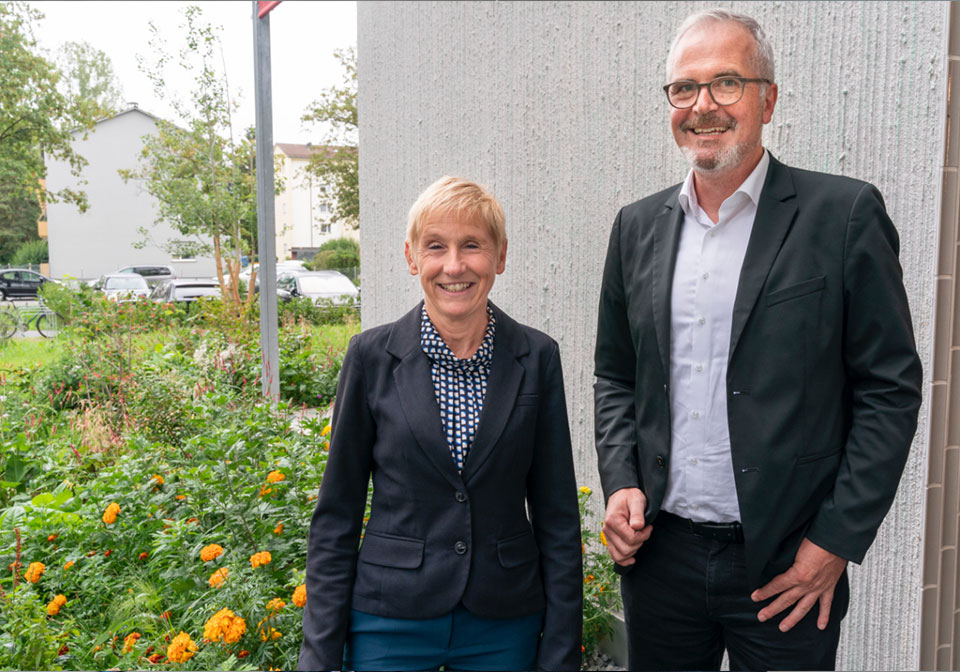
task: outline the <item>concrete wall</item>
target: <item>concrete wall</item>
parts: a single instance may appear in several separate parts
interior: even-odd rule
[[[507,269],[492,291],[492,299],[517,319],[547,331],[561,343],[579,481],[597,486],[592,430],[592,358],[600,277],[610,225],[620,206],[681,180],[687,170],[668,130],[664,60],[675,29],[687,14],[710,5],[705,3],[370,3],[358,5],[358,24],[363,325],[367,327],[395,319],[420,299],[419,282],[407,274],[402,254],[406,212],[420,191],[442,174],[459,174],[489,185],[507,210],[509,245]],[[944,137],[948,11],[947,3],[723,3],[754,15],[765,28],[775,47],[780,99],[764,141],[774,154],[790,165],[860,177],[879,185],[901,234],[903,268],[925,369],[930,369]],[[850,669],[911,669],[919,664],[922,530],[929,425],[925,403],[917,437],[897,501],[864,565],[852,569],[854,596],[841,646],[839,666]]]
[[[155,224],[157,215],[154,199],[135,181],[125,183],[118,174],[118,169],[134,169],[138,165],[143,136],[155,132],[154,117],[137,110],[132,110],[100,122],[85,140],[77,138],[74,147],[88,162],[79,181],[69,173],[68,166],[60,161],[48,161],[47,185],[52,192],[67,186],[87,192],[90,208],[82,214],[73,206],[61,203],[48,205],[48,233],[51,274],[55,277],[71,276],[83,279],[94,278],[132,264],[153,264],[172,265],[179,277],[211,277],[216,273],[212,257],[200,257],[192,261],[174,261],[164,246],[168,241],[188,238],[165,224]],[[134,247],[145,239],[139,231],[140,226],[149,230],[149,243],[141,249]]]

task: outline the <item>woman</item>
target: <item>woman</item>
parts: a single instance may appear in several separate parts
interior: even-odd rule
[[[496,276],[504,271],[507,247],[504,212],[493,196],[479,185],[460,178],[444,177],[424,191],[409,212],[405,252],[411,275],[419,276],[425,300],[396,322],[366,331],[352,339],[342,366],[333,418],[329,456],[309,534],[303,643],[299,669],[416,670],[579,669],[583,582],[578,507],[558,345],[543,333],[519,324],[486,300]],[[370,474],[374,491],[370,517],[358,552]]]

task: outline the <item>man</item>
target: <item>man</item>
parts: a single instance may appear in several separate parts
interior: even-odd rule
[[[771,120],[777,100],[772,50],[760,26],[752,18],[723,9],[692,15],[681,27],[669,53],[667,94],[674,138],[692,167],[684,183],[622,208],[613,225],[603,278],[596,351],[595,415],[598,463],[607,506],[604,529],[622,580],[630,669],[718,669],[726,648],[732,669],[832,669],[849,591],[845,569],[848,561],[860,563],[893,499],[915,430],[922,378],[898,258],[898,237],[876,188],[860,181],[789,168],[762,148],[762,127]]]

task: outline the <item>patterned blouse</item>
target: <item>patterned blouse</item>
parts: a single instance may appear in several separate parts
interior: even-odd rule
[[[468,359],[459,359],[449,348],[437,332],[423,307],[421,321],[421,348],[431,360],[431,376],[447,443],[458,471],[462,472],[464,462],[475,435],[484,401],[493,353],[495,330],[495,318],[491,308],[487,305],[488,323],[483,340],[476,353]]]

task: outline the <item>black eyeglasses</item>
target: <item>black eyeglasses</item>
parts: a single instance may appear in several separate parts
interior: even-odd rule
[[[679,81],[668,84],[663,87],[670,105],[678,109],[687,109],[694,106],[699,97],[701,87],[706,87],[713,101],[720,106],[725,106],[735,104],[742,98],[746,84],[752,82],[770,84],[770,80],[763,78],[747,78],[735,76],[723,76],[704,83],[699,83],[692,81]]]

